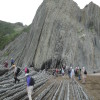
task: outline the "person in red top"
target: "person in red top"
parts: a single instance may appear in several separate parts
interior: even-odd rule
[[[56,67],[56,78],[58,75],[58,69]]]
[[[58,69],[56,67],[56,73],[58,73]]]
[[[8,62],[6,62],[8,61],[4,62],[4,67],[7,68],[8,68]]]

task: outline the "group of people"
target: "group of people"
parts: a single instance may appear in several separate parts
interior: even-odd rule
[[[87,72],[85,68],[86,67],[82,67],[82,69],[78,67],[77,66],[74,70],[72,67],[69,67],[68,70],[68,74],[69,78],[73,79],[75,76],[78,77],[78,80],[82,80],[82,83],[85,83],[86,82]]]
[[[8,61],[5,61],[4,63],[4,67],[7,68],[8,68]],[[11,58],[11,66],[14,65],[14,61],[15,62],[13,58]]]
[[[69,78],[74,79],[74,77],[78,77],[78,80],[82,80],[82,83],[85,83],[86,82],[87,72],[88,71],[84,68],[86,67],[82,67],[82,69],[78,67],[75,68],[75,69],[71,67],[65,66],[62,67],[58,69],[59,68],[53,69],[53,73],[52,74],[57,77],[59,73],[60,74],[61,74],[63,77],[65,73],[68,74]]]
[[[33,87],[35,83],[34,78],[32,78],[29,74],[29,70],[26,66],[25,68],[25,74],[26,78],[27,88],[26,88],[29,100],[32,100],[32,98],[31,95],[32,97]],[[20,81],[20,79],[18,79],[18,76],[20,72],[20,68],[15,65],[15,62],[13,58],[11,58],[11,67],[14,71],[13,70],[14,74],[14,83],[16,84],[18,80],[18,84]],[[6,61],[5,60],[4,67],[9,69],[8,66],[8,62]]]
[[[15,62],[13,58],[11,58],[11,67],[9,67],[14,69],[14,81],[15,79],[14,83],[16,83],[18,81],[19,84],[19,80],[20,81],[17,77],[20,71],[20,68],[17,68],[14,62]],[[8,65],[8,61],[5,61],[4,63],[4,67],[9,69]]]
[[[57,74],[62,74],[63,77],[65,73],[64,69],[65,70],[63,67],[59,69],[58,68],[54,69],[52,74],[57,77],[59,75]]]
[[[75,76],[78,77],[78,80],[82,80],[82,83],[85,83],[86,81],[87,72],[84,66],[81,71],[81,68],[77,67],[74,69],[71,67],[63,66],[63,67],[59,69],[57,67],[54,71],[53,69],[53,75],[58,76],[58,74],[61,74],[63,77],[65,73],[67,73],[69,77],[69,78],[74,79]],[[27,85],[27,91],[29,99],[30,100],[32,100],[31,94],[32,96],[33,87],[35,83],[34,79],[29,75],[29,70],[26,66],[25,71],[25,73]],[[18,84],[20,81],[21,80],[17,78],[20,71],[20,67],[19,69],[15,64],[15,62],[13,58],[11,58],[11,65],[13,69],[14,67],[14,81],[15,79],[14,83],[16,83],[18,80]],[[4,67],[7,68],[8,68],[8,64],[7,60],[4,64]]]

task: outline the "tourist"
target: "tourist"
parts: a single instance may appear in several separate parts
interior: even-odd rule
[[[86,82],[86,78],[87,72],[84,66],[82,69],[82,83],[85,83]]]
[[[75,74],[74,69],[72,67],[71,74],[71,78],[73,81]]]
[[[18,84],[20,80],[17,78],[17,77],[20,71],[20,69],[16,67],[16,65],[11,66],[14,68],[14,74],[15,84],[18,80]]]
[[[72,67],[70,67],[70,79],[71,77]]]
[[[70,79],[71,77],[71,68],[69,66],[68,71],[68,75]]]
[[[81,80],[81,70],[78,66],[77,72],[78,76],[78,80]]]
[[[56,77],[58,77],[58,68],[56,68]]]
[[[78,67],[76,67],[75,70],[75,76],[78,77]]]
[[[27,91],[29,100],[32,100],[32,97],[33,87],[35,83],[34,79],[30,76],[28,72],[24,75],[26,76],[27,87]]]
[[[64,76],[64,70],[62,66],[62,76]]]
[[[4,63],[4,67],[7,68],[8,68],[8,62],[6,60]]]

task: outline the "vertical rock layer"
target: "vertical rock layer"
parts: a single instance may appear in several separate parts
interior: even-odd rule
[[[57,62],[65,63],[69,66],[75,66],[73,67],[79,66],[83,67],[84,66],[91,71],[96,70],[94,69],[99,69],[100,63],[99,64],[100,56],[100,29],[100,8],[96,5],[92,3],[92,2],[83,9],[81,10],[74,1],[70,0],[44,0],[43,2],[37,11],[36,15],[32,23],[32,26],[29,34],[28,32],[25,39],[24,37],[23,41],[26,43],[22,44],[21,50],[22,52],[15,50],[15,55],[18,51],[20,56],[16,55],[13,56],[9,54],[8,58],[12,57],[11,56],[16,58],[16,63],[23,66],[30,65],[35,65],[35,68],[39,69],[44,65],[48,63],[52,63],[51,67],[55,67]],[[13,48],[18,48],[13,46]]]

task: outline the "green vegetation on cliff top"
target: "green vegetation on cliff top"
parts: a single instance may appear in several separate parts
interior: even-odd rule
[[[10,43],[12,41],[18,36],[22,33],[25,32],[29,32],[30,28],[30,26],[23,26],[23,24],[19,22],[17,23],[12,24],[14,23],[3,22],[5,21],[0,21],[0,50],[4,49],[4,47]]]

